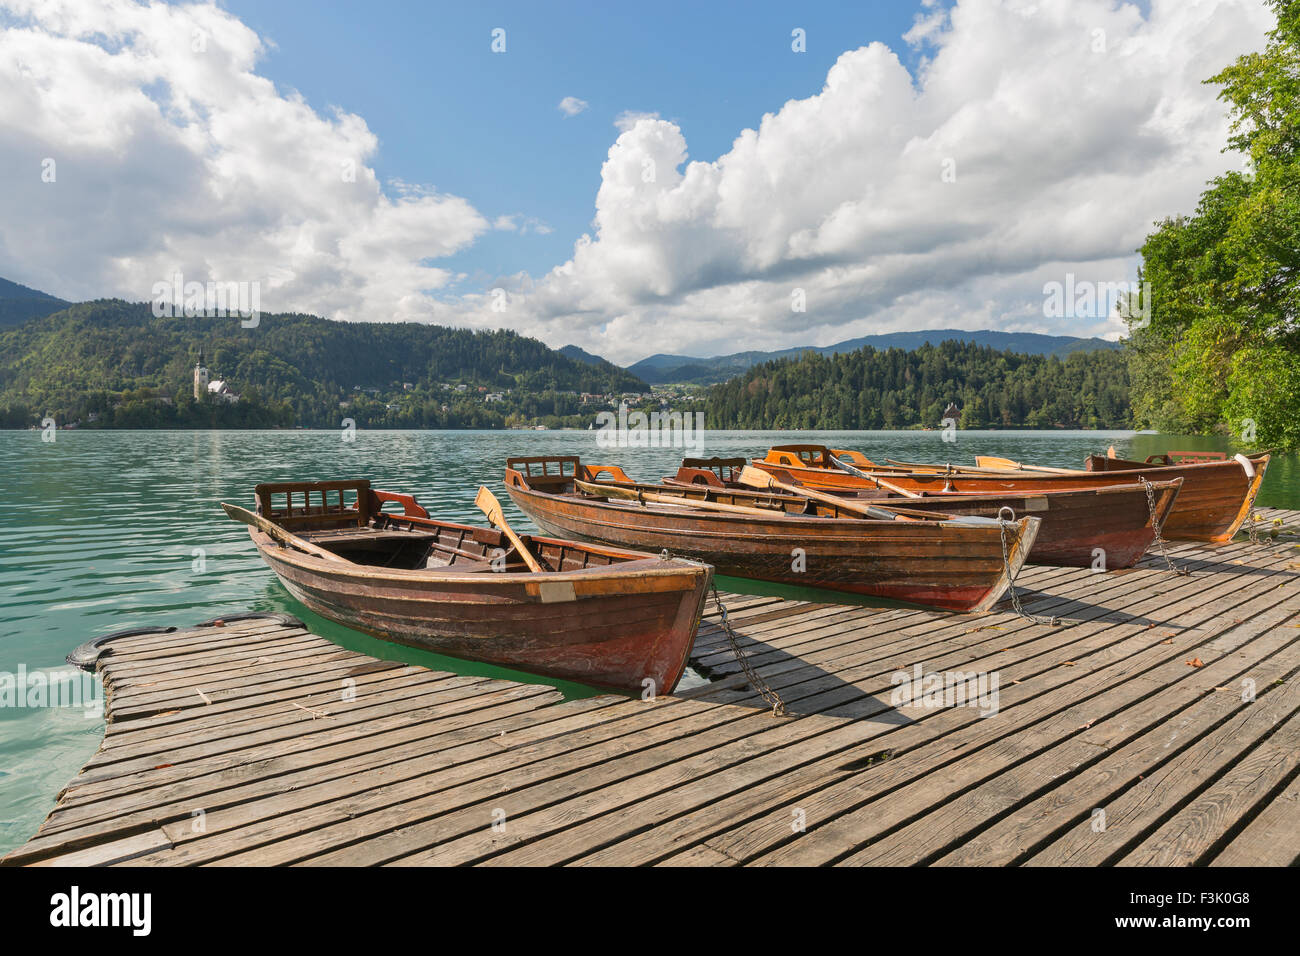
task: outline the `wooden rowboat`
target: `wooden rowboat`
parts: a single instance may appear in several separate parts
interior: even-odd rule
[[[704,604],[712,569],[702,563],[546,537],[523,536],[522,541],[545,570],[531,572],[502,531],[430,518],[412,496],[373,490],[365,480],[259,484],[256,489],[259,513],[277,526],[344,560],[329,560],[280,543],[264,530],[249,527],[258,551],[293,596],[322,616],[384,639],[449,655],[592,685],[641,692],[651,680],[654,693],[670,693],[685,668]],[[382,510],[388,502],[400,505],[400,514]]]
[[[776,446],[757,465],[761,468],[766,463],[790,470],[798,478],[804,481],[803,467],[840,487],[861,489],[869,483],[840,471],[828,460],[821,464],[816,448],[911,491],[929,494],[952,492],[979,494],[1008,493],[1042,493],[1054,491],[1084,490],[1149,481],[1153,483],[1183,479],[1183,483],[1161,532],[1166,539],[1220,543],[1229,542],[1243,524],[1258,494],[1271,455],[1267,453],[1221,461],[1160,465],[1093,456],[1089,470],[1049,472],[893,462],[880,467],[859,454],[815,446]]]
[[[947,520],[878,520],[790,494],[632,482],[619,468],[584,466],[575,455],[508,458],[505,485],[514,503],[547,533],[622,547],[662,549],[709,562],[720,574],[835,590],[960,611],[985,611],[995,604],[1023,563],[1040,526],[1035,516],[1004,522],[975,518]],[[583,492],[580,483],[596,483],[595,493]],[[1007,548],[1004,561],[1003,531]]]
[[[1006,507],[1015,515],[1032,515],[1042,522],[1027,561],[1034,563],[1059,566],[1096,567],[1100,556],[1107,570],[1132,567],[1155,541],[1157,526],[1163,525],[1174,506],[1184,479],[1150,482],[1151,496],[1141,482],[1077,490],[972,494],[938,491],[919,500],[906,497],[836,469],[827,473],[854,479],[858,488],[824,484],[823,469],[805,469],[796,477],[810,487],[865,499],[876,505],[918,508],[940,513],[997,518]],[[718,488],[739,486],[727,473],[734,474],[734,459],[699,460],[687,459],[669,484],[703,484]],[[765,471],[778,476],[791,473],[767,462]]]

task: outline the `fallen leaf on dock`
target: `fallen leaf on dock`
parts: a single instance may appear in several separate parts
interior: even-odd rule
[[[1174,643],[1173,639],[1170,638],[1159,642],[1163,645],[1169,645]]]
[[[1185,662],[1187,665],[1196,668],[1204,667],[1204,663],[1197,657],[1193,658]]]

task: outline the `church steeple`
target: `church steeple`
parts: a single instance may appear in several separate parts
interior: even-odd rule
[[[194,398],[198,401],[206,401],[208,397],[209,371],[203,364],[203,349],[200,345],[199,356],[194,369],[193,384]]]

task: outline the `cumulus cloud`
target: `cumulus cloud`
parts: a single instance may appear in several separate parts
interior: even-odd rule
[[[1043,286],[1050,282],[1121,282],[1135,279],[1137,248],[1155,220],[1192,209],[1205,182],[1241,161],[1222,152],[1228,122],[1215,90],[1201,82],[1240,54],[1261,47],[1272,18],[1260,0],[1155,0],[1146,16],[1136,7],[1103,0],[1012,0],[925,6],[908,36],[923,58],[915,79],[889,48],[878,42],[840,55],[819,94],[787,103],[738,135],[729,151],[714,161],[690,161],[680,127],[653,115],[624,114],[602,170],[593,233],[577,240],[572,258],[539,279],[519,283],[511,307],[516,323],[551,341],[571,341],[616,359],[633,360],[655,350],[693,353],[832,342],[872,332],[951,326],[1116,335],[1123,325],[1105,314],[1045,316]],[[792,311],[801,290],[807,310]]]
[[[660,118],[660,113],[631,110],[624,110],[616,116],[614,122],[615,127],[622,132],[626,132],[631,129],[642,119],[649,119],[656,120]]]
[[[72,298],[112,293],[147,299],[152,283],[181,267],[192,279],[261,279],[264,310],[295,308],[348,319],[424,319],[483,327],[508,325],[557,345],[569,342],[624,362],[661,350],[694,354],[831,342],[872,332],[953,326],[1093,334],[1119,331],[1105,316],[1044,317],[1044,284],[1065,280],[1111,282],[1134,278],[1137,247],[1158,218],[1191,210],[1206,181],[1241,162],[1222,151],[1227,123],[1223,105],[1202,81],[1243,52],[1261,47],[1272,19],[1262,0],[1152,0],[1148,11],[1107,0],[962,0],[951,7],[924,2],[907,37],[920,62],[914,76],[882,42],[847,51],[830,67],[823,90],[766,114],[717,159],[690,159],[683,129],[655,113],[626,111],[601,169],[592,232],[577,239],[571,257],[545,274],[501,276],[487,283],[510,291],[508,311],[496,312],[490,295],[453,295],[453,274],[430,263],[465,248],[487,229],[543,232],[546,226],[520,216],[485,218],[469,201],[414,184],[379,184],[370,166],[378,142],[361,117],[339,111],[324,116],[254,72],[264,42],[236,18],[214,6],[144,6],[123,0],[0,0],[16,21],[0,38],[0,163],[31,178],[0,194],[0,274]],[[57,159],[57,182],[41,183],[41,159]]]
[[[558,109],[567,117],[573,117],[583,112],[588,109],[589,105],[587,101],[571,96],[567,96],[562,99],[558,105]]]
[[[424,293],[446,287],[454,274],[427,263],[463,249],[489,225],[467,200],[401,181],[383,189],[368,164],[377,150],[377,139],[361,117],[339,110],[322,117],[295,92],[281,92],[254,70],[264,42],[238,19],[214,6],[143,5],[125,0],[2,0],[9,22],[0,37],[0,160],[11,180],[0,194],[0,273],[72,299],[114,295],[146,301],[154,284],[180,270],[188,281],[260,281],[264,307],[301,309],[340,318],[384,320],[434,317],[436,302]]]

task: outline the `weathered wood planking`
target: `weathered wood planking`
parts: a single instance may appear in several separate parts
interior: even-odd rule
[[[1300,861],[1300,545],[1300,513],[1260,508],[1256,528],[1279,536],[1212,549],[1180,543],[1169,554],[1191,577],[1170,575],[1157,554],[1124,573],[1026,566],[1016,582],[1028,611],[1061,619],[1057,628],[1017,618],[1004,602],[992,615],[976,616],[725,594],[730,619],[752,665],[784,700],[790,716],[776,719],[744,678],[710,605],[691,660],[712,682],[648,702],[610,695],[568,702],[550,686],[433,672],[344,650],[288,620],[263,618],[111,641],[97,663],[109,697],[106,738],[34,837],[2,862],[41,865],[490,864],[737,865],[823,864],[1058,865],[1289,865]],[[895,676],[919,665],[927,672],[998,675],[997,713],[983,718],[975,707],[894,708]]]

